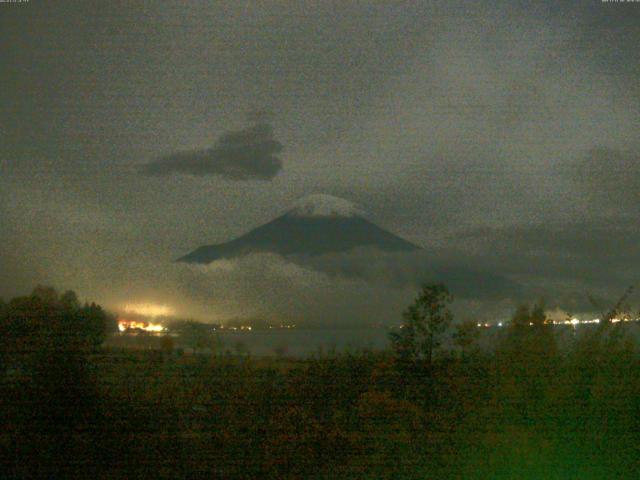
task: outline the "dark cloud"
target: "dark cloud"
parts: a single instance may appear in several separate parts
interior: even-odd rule
[[[324,273],[332,277],[340,277],[382,285],[394,289],[416,289],[425,282],[441,282],[446,284],[455,295],[467,299],[499,300],[509,298],[519,298],[525,295],[520,285],[500,273],[500,266],[474,266],[462,259],[454,261],[448,258],[442,259],[436,251],[421,251],[400,253],[383,252],[379,250],[368,248],[362,248],[343,253],[314,256],[291,256],[290,260],[308,268]]]
[[[276,176],[282,169],[282,160],[275,155],[281,152],[283,147],[273,136],[273,130],[271,126],[265,123],[258,123],[242,130],[229,132],[222,135],[213,147],[208,149],[177,152],[158,159],[145,165],[142,170],[147,175],[161,175],[184,174],[200,176],[217,175],[234,180],[269,180]]]
[[[475,229],[464,233],[460,232],[451,240],[452,250],[440,255],[441,261],[447,263],[460,256],[459,252],[468,251],[468,245],[473,243],[475,250],[473,255],[464,255],[469,266],[486,271],[499,271],[505,276],[522,283],[528,298],[543,297],[551,304],[575,310],[593,310],[589,295],[608,299],[602,303],[609,304],[631,285],[639,286],[640,277],[634,269],[629,267],[640,262],[640,253],[637,248],[640,236],[634,224],[622,217],[611,217],[608,224],[595,221]]]

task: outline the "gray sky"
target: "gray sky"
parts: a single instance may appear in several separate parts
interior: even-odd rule
[[[275,217],[302,195],[324,191],[365,205],[370,220],[424,247],[433,265],[455,264],[510,278],[553,303],[580,310],[587,290],[615,296],[637,280],[634,266],[640,258],[638,220],[640,93],[640,4],[581,2],[240,2],[45,2],[33,0],[25,4],[0,3],[0,294],[5,297],[29,291],[36,283],[53,284],[109,304],[141,300],[172,303],[185,312],[210,317],[261,312],[316,312],[319,319],[351,310],[379,311],[373,298],[382,298],[388,316],[413,295],[411,287],[339,277],[275,260],[252,259],[206,272],[183,272],[170,262],[199,245],[225,241]],[[241,137],[256,157],[226,155],[225,145]],[[186,151],[198,166],[196,175],[171,167]],[[268,131],[255,134],[253,112],[269,111]],[[145,175],[145,165],[165,159],[163,174]],[[210,159],[223,159],[223,167],[208,167]]]

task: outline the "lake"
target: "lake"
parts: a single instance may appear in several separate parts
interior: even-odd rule
[[[320,329],[310,329],[296,328],[292,329],[258,330],[246,331],[218,331],[211,336],[217,341],[217,352],[248,353],[254,356],[280,356],[303,357],[334,352],[358,352],[364,350],[380,351],[390,347],[389,333],[393,330],[384,328]],[[107,345],[119,347],[144,348],[159,348],[161,337],[153,335],[133,335],[121,334],[109,339]],[[562,325],[554,327],[558,344],[561,349],[568,349],[583,334],[598,327],[594,325],[580,325],[576,327]],[[507,328],[490,327],[492,328],[481,328],[481,334],[477,344],[482,349],[491,349],[495,347],[499,339],[507,332]],[[640,324],[636,322],[620,325],[636,343],[640,343]],[[442,336],[442,347],[447,348],[454,348],[450,333]],[[183,342],[180,337],[174,337],[175,347],[190,351],[191,346]],[[199,349],[202,353],[209,352],[209,349]]]

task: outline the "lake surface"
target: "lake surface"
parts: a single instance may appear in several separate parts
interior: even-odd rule
[[[393,330],[384,328],[334,329],[297,329],[290,329],[239,331],[217,331],[213,336],[216,340],[218,352],[248,353],[254,356],[279,356],[302,357],[331,354],[332,353],[359,352],[364,350],[379,351],[390,347],[389,333]],[[569,349],[581,336],[597,327],[592,325],[580,325],[574,328],[570,326],[555,326],[557,343],[561,349]],[[114,346],[138,348],[160,348],[160,336],[139,336],[120,335],[111,339],[107,343]],[[494,349],[500,338],[506,334],[507,328],[490,327],[492,328],[482,328],[477,344],[482,349]],[[640,323],[628,323],[621,326],[636,343],[640,346]],[[454,348],[451,335],[447,334],[441,338],[443,348]],[[175,347],[190,351],[191,346],[183,342],[180,337],[174,337]],[[202,354],[211,350],[200,348]]]
[[[234,352],[244,348],[254,356],[267,356],[281,354],[298,357],[332,352],[356,352],[364,350],[380,351],[390,347],[389,333],[394,330],[382,328],[361,329],[322,329],[262,330],[247,332],[231,331],[215,333],[220,340],[222,349]],[[574,328],[570,326],[554,326],[556,338],[560,349],[567,349],[584,334],[598,327],[591,325],[580,325]],[[482,328],[477,344],[481,349],[493,349],[499,340],[507,332],[506,328],[493,327]],[[636,342],[640,344],[640,323],[629,323],[621,326]],[[443,348],[454,348],[450,334],[444,334],[441,339]]]

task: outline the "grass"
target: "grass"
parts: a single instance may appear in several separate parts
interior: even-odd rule
[[[561,352],[555,346],[556,339],[548,334],[516,339],[506,335],[494,350],[471,349],[462,357],[458,352],[441,352],[433,366],[397,363],[391,352],[337,354],[304,359],[251,357],[234,355],[196,355],[152,349],[105,347],[87,357],[72,389],[62,369],[61,388],[43,393],[27,366],[2,383],[3,413],[2,458],[13,477],[134,478],[442,478],[548,479],[637,478],[640,434],[640,357],[633,341],[610,341],[613,326]]]

